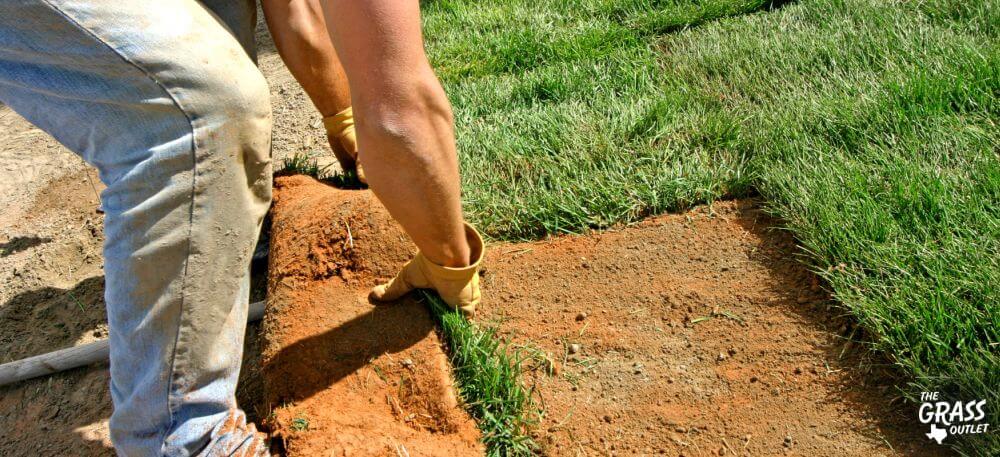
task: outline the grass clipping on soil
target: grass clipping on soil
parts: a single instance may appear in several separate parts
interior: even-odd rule
[[[530,391],[521,384],[523,359],[521,351],[511,349],[508,343],[498,338],[495,329],[490,327],[484,328],[466,319],[458,312],[449,309],[436,294],[421,290],[420,294],[429,307],[434,318],[447,342],[449,356],[460,395],[470,415],[477,421],[488,456],[531,455],[537,447],[527,431],[533,423],[534,407]]]

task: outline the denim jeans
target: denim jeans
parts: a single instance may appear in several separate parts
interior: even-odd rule
[[[0,5],[0,100],[97,168],[104,183],[106,301],[110,328],[112,397],[111,438],[120,456],[267,455],[262,439],[236,405],[234,393],[239,373],[248,302],[250,256],[271,197],[270,112],[268,85],[254,63],[255,0],[1,0]]]

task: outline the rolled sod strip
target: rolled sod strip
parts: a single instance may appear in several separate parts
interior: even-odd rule
[[[476,424],[459,402],[452,377],[452,370],[429,310],[412,295],[391,304],[372,303],[367,296],[371,287],[392,277],[415,252],[415,246],[370,191],[341,189],[305,176],[283,176],[275,179],[267,285],[268,305],[261,329],[262,343],[261,367],[268,426],[274,443],[286,456],[347,455],[471,456],[484,454]]]
[[[0,365],[0,386],[14,383],[38,377],[50,375],[71,369],[107,361],[109,356],[109,343],[107,339],[100,340],[39,355]],[[249,304],[248,322],[253,322],[261,319],[264,313],[265,301],[260,301]]]

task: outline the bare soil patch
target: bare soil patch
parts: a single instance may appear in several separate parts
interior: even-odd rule
[[[66,169],[52,168],[45,177],[53,181],[11,191],[9,211],[0,216],[5,220],[0,226],[0,330],[0,362],[7,362],[65,347],[91,342],[108,335],[103,297],[104,283],[101,256],[102,216],[96,212],[97,201],[84,169],[74,168]],[[0,388],[0,456],[36,456],[65,455],[96,456],[113,455],[108,438],[107,421],[111,408],[106,365],[85,368]],[[17,151],[0,144],[0,156]],[[46,149],[20,150],[29,155]],[[16,141],[6,146],[19,147]]]
[[[792,254],[795,242],[751,201],[733,201],[702,207],[685,214],[663,216],[613,231],[526,243],[492,245],[487,256],[481,324],[498,326],[503,336],[535,353],[529,379],[543,413],[534,434],[545,455],[933,455],[909,414],[896,404],[885,371],[849,343],[850,321],[839,318],[821,284]],[[454,404],[448,387],[447,366],[426,311],[412,301],[377,308],[366,300],[369,286],[392,275],[412,252],[411,243],[368,192],[339,190],[300,176],[278,180],[269,286],[271,308],[265,326],[264,369],[269,403],[282,405],[275,410],[275,434],[283,439],[290,455],[313,455],[336,449],[363,455],[394,455],[392,446],[417,436],[448,437],[468,422],[445,413]],[[294,430],[295,418],[307,418],[310,430]],[[433,446],[415,454],[433,455],[442,448]],[[462,443],[476,435],[462,431]]]
[[[538,363],[532,379],[544,414],[535,435],[546,455],[933,455],[912,414],[889,401],[896,397],[884,373],[847,344],[851,324],[838,316],[820,283],[791,253],[797,251],[793,240],[751,201],[729,201],[681,214],[660,216],[627,228],[583,236],[562,237],[535,243],[494,246],[488,255],[484,280],[486,320],[497,321],[503,335],[524,346],[541,349],[551,362]]]

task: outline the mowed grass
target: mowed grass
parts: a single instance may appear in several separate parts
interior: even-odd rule
[[[602,227],[721,198],[759,193],[797,236],[812,265],[827,280],[837,299],[859,320],[871,345],[897,365],[908,381],[899,387],[912,398],[920,391],[941,391],[950,399],[986,399],[991,429],[1000,423],[1000,129],[997,124],[1000,92],[1000,0],[806,0],[782,3],[739,0],[440,0],[423,2],[428,50],[455,107],[466,212],[487,233],[497,238],[521,239]],[[1000,434],[948,438],[966,454],[1000,454]]]

